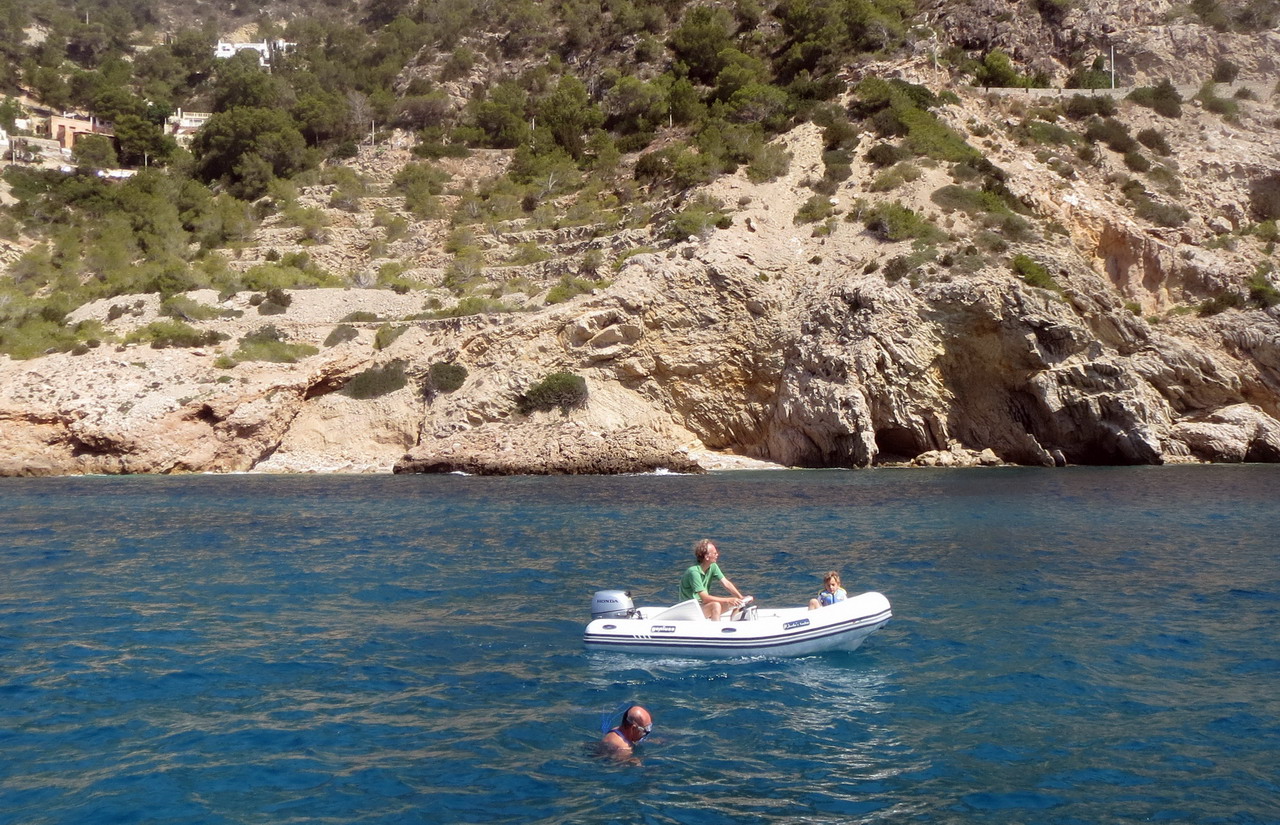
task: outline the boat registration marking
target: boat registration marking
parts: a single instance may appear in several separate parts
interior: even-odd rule
[[[810,624],[810,620],[807,618],[796,620],[786,622],[783,626],[783,630],[791,630],[797,628],[806,626]]]

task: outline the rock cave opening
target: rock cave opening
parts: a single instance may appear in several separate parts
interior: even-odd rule
[[[892,426],[876,430],[875,439],[877,451],[875,463],[891,463],[911,461],[926,450],[918,443],[915,433],[903,427]]]

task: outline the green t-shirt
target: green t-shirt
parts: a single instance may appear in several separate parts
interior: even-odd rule
[[[687,569],[681,578],[679,590],[679,600],[683,601],[697,597],[698,593],[708,591],[711,584],[725,578],[716,563],[712,563],[704,573],[700,564],[695,564]]]

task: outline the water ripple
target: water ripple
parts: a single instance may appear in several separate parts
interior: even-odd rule
[[[1280,822],[1277,781],[1280,578],[1273,551],[1277,467],[730,474],[725,476],[534,479],[234,477],[0,480],[7,508],[0,549],[0,821],[36,825],[116,821],[160,823],[967,822]],[[716,536],[731,577],[767,602],[799,602],[816,589],[821,571],[840,567],[850,589],[879,589],[893,600],[896,619],[855,654],[726,662],[585,653],[579,639],[593,589],[626,586],[645,604],[669,601],[695,537]],[[630,700],[652,707],[658,728],[633,762],[598,757],[601,715]]]

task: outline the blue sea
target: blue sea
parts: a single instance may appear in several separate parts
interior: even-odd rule
[[[0,823],[87,825],[100,823],[1280,823],[1280,466],[1213,467],[819,471],[613,477],[489,478],[454,476],[203,476],[0,480]],[[595,589],[629,589],[638,604],[668,604],[697,538],[715,538],[727,576],[766,605],[801,604],[817,591],[824,571],[838,568],[850,593],[877,589],[893,602],[894,620],[856,652],[792,659],[706,661],[585,652],[580,641]],[[602,758],[593,746],[620,705],[636,701],[652,710],[656,728],[632,761]]]

